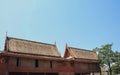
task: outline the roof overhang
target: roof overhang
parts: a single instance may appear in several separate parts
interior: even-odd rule
[[[72,62],[85,63],[98,63],[99,65],[100,61],[96,60],[80,59],[82,60],[78,59],[69,59],[63,58],[53,57],[49,57],[45,56],[47,57],[43,56],[31,55],[26,54],[22,54],[10,53],[0,53],[0,56],[7,57],[18,57],[22,58],[35,59],[43,60],[48,61],[57,61],[68,62]]]

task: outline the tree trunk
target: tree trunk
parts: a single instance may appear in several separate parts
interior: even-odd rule
[[[110,75],[112,75],[112,71],[110,66]]]
[[[109,75],[109,71],[107,71],[107,75]]]
[[[109,65],[109,71],[110,75],[112,75],[112,70],[109,62],[108,67]]]

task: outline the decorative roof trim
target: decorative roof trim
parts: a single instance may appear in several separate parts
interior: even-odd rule
[[[67,50],[70,54],[70,56],[74,58],[75,56],[75,55],[72,51],[72,49],[71,51],[67,44],[66,42],[66,44],[64,56],[64,58],[67,52]]]
[[[60,55],[60,58],[61,56],[60,52],[59,52],[57,47],[56,42],[54,44],[56,48],[57,53]]]

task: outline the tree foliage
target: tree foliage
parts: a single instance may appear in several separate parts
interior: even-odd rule
[[[114,60],[115,62],[112,66],[112,70],[114,74],[120,74],[120,52],[115,52],[114,55],[115,59]]]
[[[114,75],[119,74],[120,74],[120,62],[118,63],[116,63],[111,66],[113,67],[111,67],[114,74]]]
[[[96,47],[96,48],[92,50],[98,52],[98,59],[101,61],[100,66],[105,66],[106,64],[109,68],[109,74],[112,75],[112,71],[111,67],[114,62],[114,53],[112,49],[112,45],[114,44],[107,44],[103,45],[99,48]]]

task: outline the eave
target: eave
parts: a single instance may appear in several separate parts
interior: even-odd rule
[[[22,58],[35,59],[43,60],[48,61],[52,61],[65,62],[72,62],[85,63],[96,63],[96,64],[101,62],[97,60],[95,60],[81,59],[72,59],[58,58],[54,57],[42,56],[31,55],[23,54],[9,53],[0,53],[0,56],[7,57],[18,57]]]

